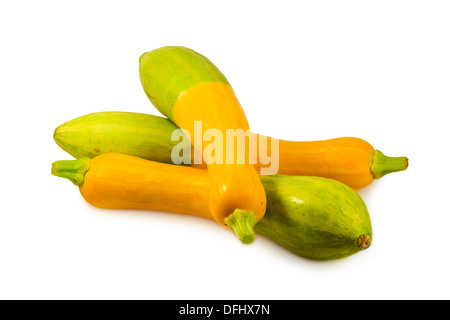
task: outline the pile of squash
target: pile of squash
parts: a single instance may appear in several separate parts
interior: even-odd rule
[[[231,130],[249,133],[249,125],[244,112],[228,80],[212,62],[202,55],[188,48],[171,46],[144,53],[139,60],[139,70],[142,87],[151,102],[165,117],[129,112],[104,112],[88,114],[67,122],[55,128],[54,141],[76,159],[56,161],[52,166],[52,174],[68,179],[78,186],[84,199],[95,207],[114,209],[141,209],[180,213],[208,218],[229,229],[245,244],[253,243],[256,233],[271,239],[299,256],[317,260],[328,260],[344,258],[370,247],[372,240],[372,228],[367,206],[356,191],[388,173],[408,169],[407,157],[387,157],[362,139],[349,137],[309,142],[280,140],[251,133],[245,139],[259,141],[257,150],[250,149],[247,144],[242,148],[235,147],[231,155],[211,152],[211,146],[202,139],[207,130],[213,129],[225,136]],[[262,174],[268,163],[259,155],[275,153],[271,148],[271,142],[277,142],[278,170],[276,174]],[[185,161],[174,164],[174,153],[181,153]],[[192,161],[199,153],[201,161]],[[194,138],[195,129],[201,138]]]

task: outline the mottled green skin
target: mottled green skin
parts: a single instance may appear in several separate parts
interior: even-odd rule
[[[125,112],[101,112],[85,115],[67,122],[59,126],[54,133],[54,140],[61,148],[76,158],[88,157],[91,158],[104,153],[120,153],[160,162],[172,164],[171,153],[174,146],[180,143],[184,143],[188,149],[192,149],[190,142],[186,139],[180,139],[180,141],[171,141],[171,136],[174,130],[179,129],[171,122],[165,118],[146,114]]]
[[[183,47],[169,46],[164,47],[142,54],[139,60],[139,73],[142,86],[147,96],[155,107],[164,115],[172,121],[174,121],[172,114],[174,105],[182,94],[192,87],[200,83],[207,82],[219,82],[229,84],[226,78],[212,62],[202,55],[190,49]]]
[[[309,177],[274,175],[261,178],[267,197],[267,210],[265,216],[254,228],[256,232],[273,240],[287,249],[301,256],[316,260],[330,260],[344,258],[362,250],[357,246],[359,235],[368,235],[372,238],[372,229],[369,214],[365,205],[359,194],[346,185],[334,180],[316,177]]]

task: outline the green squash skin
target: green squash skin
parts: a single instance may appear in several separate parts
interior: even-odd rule
[[[167,46],[142,54],[139,60],[139,73],[142,86],[147,96],[155,107],[165,116],[172,121],[174,121],[172,114],[173,108],[181,95],[195,85],[205,82],[221,82],[229,85],[229,82],[217,67],[212,62],[202,55],[188,48],[176,46]]]
[[[192,147],[187,139],[180,139],[180,141],[171,141],[171,137],[173,132],[178,129],[174,124],[167,119],[157,116],[138,113],[122,112],[101,112],[85,115],[67,122],[57,127],[54,133],[54,140],[60,147],[71,155],[76,158],[81,158],[85,157],[92,158],[104,153],[121,153],[155,161],[172,164],[171,154],[173,147],[180,143],[185,147],[191,149],[192,155]]]
[[[358,238],[362,235],[372,236],[372,229],[368,210],[358,193],[346,185],[334,180],[316,177],[274,175],[261,178],[267,197],[267,210],[265,216],[254,228],[256,232],[273,240],[290,251],[298,255],[315,260],[333,260],[348,257],[362,250],[358,246]]]

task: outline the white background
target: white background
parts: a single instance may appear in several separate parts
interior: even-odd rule
[[[72,3],[60,1],[2,1],[0,7],[1,204],[0,211],[0,299],[448,299],[450,281],[449,230],[450,226],[449,183],[449,114],[444,112],[450,107],[450,3],[446,1],[391,1],[380,1],[79,1]],[[100,210],[87,204],[69,181],[50,175],[52,161],[72,158],[55,144],[52,138],[53,131],[59,124],[84,114],[101,111],[128,111],[158,114],[143,92],[138,75],[138,59],[142,53],[167,45],[185,45],[209,57],[228,78],[244,108],[253,131],[289,140],[316,140],[347,136],[361,137],[389,156],[408,156],[411,165],[407,171],[386,176],[360,191],[372,217],[374,240],[371,248],[349,258],[332,262],[313,262],[297,256],[259,235],[251,246],[241,245],[231,232],[209,220],[167,213]]]

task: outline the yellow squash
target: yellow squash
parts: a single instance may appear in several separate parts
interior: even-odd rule
[[[266,197],[264,189],[254,167],[249,161],[245,161],[246,150],[236,150],[232,158],[228,158],[224,149],[225,144],[222,139],[222,148],[216,148],[214,153],[205,152],[209,144],[203,141],[205,134],[213,130],[225,139],[228,130],[237,130],[248,131],[249,127],[245,114],[232,88],[225,77],[207,58],[192,50],[182,47],[165,47],[142,54],[140,58],[140,79],[145,92],[155,107],[179,127],[189,134],[190,141],[195,148],[203,153],[203,158],[208,166],[208,172],[210,179],[210,189],[209,204],[210,212],[218,223],[229,226],[244,243],[251,243],[254,238],[253,227],[264,215],[266,208]]]

